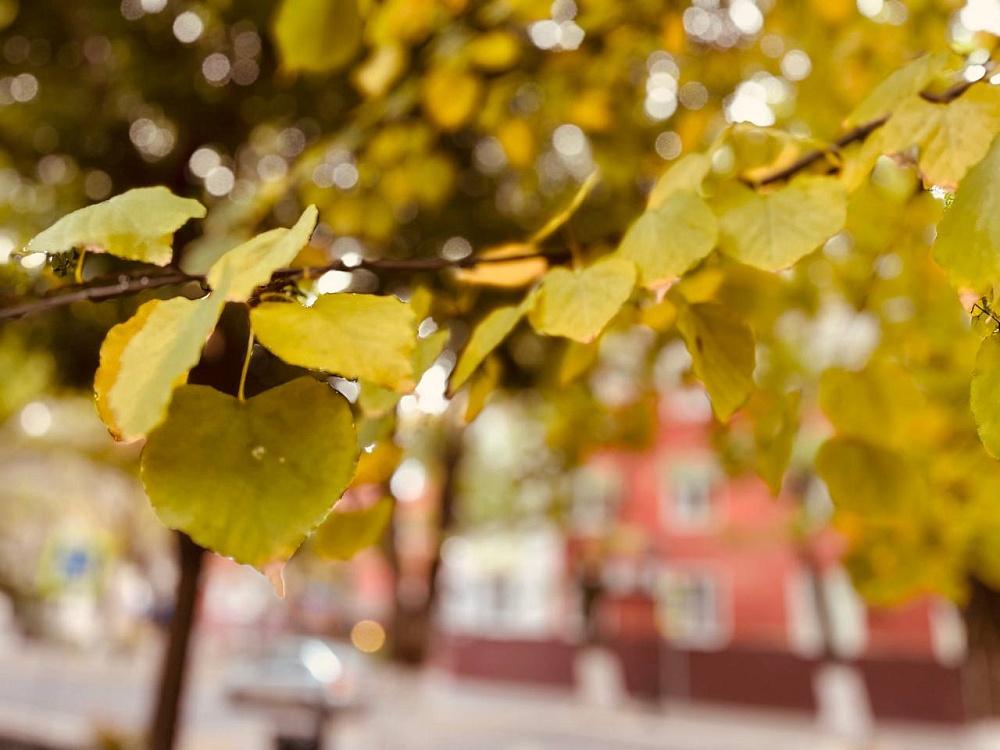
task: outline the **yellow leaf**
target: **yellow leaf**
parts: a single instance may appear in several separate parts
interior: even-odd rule
[[[498,347],[525,315],[528,308],[526,303],[534,297],[531,295],[519,305],[502,307],[490,312],[474,329],[458,361],[450,380],[449,390],[452,394],[457,391],[482,363],[491,352]]]
[[[203,346],[217,323],[224,301],[211,295],[198,300],[190,300],[180,297],[167,300],[152,300],[142,305],[133,317],[111,329],[101,347],[100,364],[94,382],[98,413],[117,440],[130,441],[141,438],[162,421],[175,388],[184,383],[188,372],[198,362]]]
[[[634,262],[619,257],[607,256],[581,271],[573,271],[563,268],[553,268],[545,276],[533,308],[529,316],[532,326],[540,333],[569,338],[582,343],[594,340],[618,313],[631,296],[635,286],[637,273]]]
[[[821,407],[839,433],[865,439],[871,443],[904,448],[915,440],[914,419],[926,409],[926,398],[917,386],[911,375],[899,365],[891,362],[876,361],[857,372],[836,368],[827,369],[821,378],[819,399]]]
[[[805,176],[794,179],[786,186],[764,196],[748,189],[735,190],[719,208],[720,245],[723,251],[742,262],[766,270],[779,270],[789,267],[843,228],[846,220],[847,196],[844,186],[836,178]]]
[[[474,420],[485,406],[490,396],[496,391],[502,372],[501,366],[496,356],[490,354],[481,366],[471,376],[467,390],[467,400],[463,417],[466,422],[470,422]]]
[[[520,55],[520,43],[517,37],[507,31],[492,31],[477,36],[470,41],[465,50],[472,64],[486,71],[493,72],[500,72],[508,69],[516,64]]]
[[[754,468],[758,474],[765,482],[774,496],[778,496],[781,491],[783,478],[790,459],[799,425],[799,410],[801,399],[801,393],[797,391],[789,394],[769,392],[765,398],[758,397],[765,392],[758,389],[748,403],[747,411],[753,423],[755,453]]]
[[[460,70],[449,67],[439,67],[432,70],[423,81],[423,106],[431,120],[444,131],[456,131],[471,118],[478,105],[481,93],[481,84],[478,78]]]
[[[755,343],[752,330],[726,308],[716,303],[708,302],[680,306],[678,310],[677,326],[691,355],[694,372],[704,384],[712,404],[713,412],[720,421],[726,421],[747,401],[754,387]]]
[[[163,525],[183,531],[201,545],[261,570],[279,568],[323,520],[348,486],[353,476],[358,450],[350,406],[345,399],[326,384],[300,377],[243,402],[205,386],[186,385],[177,390],[166,420],[151,433],[142,455],[141,478],[149,498]]]
[[[530,125],[523,119],[509,119],[500,124],[495,135],[502,145],[508,161],[513,167],[522,168],[528,167],[533,163],[536,153],[535,135]]]
[[[354,70],[352,79],[356,87],[369,98],[376,98],[384,96],[405,69],[407,62],[407,54],[404,48],[398,44],[386,44],[377,47],[365,62]]]
[[[330,372],[352,379],[363,379],[399,391],[413,389],[412,355],[416,345],[415,324],[410,308],[395,297],[340,293],[320,296],[310,308],[293,302],[267,302],[251,310],[251,321],[254,332],[261,344],[289,364]]]
[[[927,482],[919,467],[904,454],[889,448],[873,445],[859,438],[838,436],[826,441],[820,448],[815,461],[817,473],[826,483],[833,501],[838,509],[859,513],[871,518],[890,517],[901,512],[915,512],[925,503],[928,496]]]
[[[365,484],[384,484],[388,482],[398,465],[402,456],[402,449],[390,440],[385,440],[378,443],[371,451],[363,450],[360,454],[353,482],[354,486]]]
[[[309,206],[291,229],[275,229],[257,236],[224,254],[208,271],[207,281],[217,295],[228,301],[245,302],[257,287],[268,282],[274,271],[289,265],[308,242],[317,222],[318,213],[315,206]]]
[[[971,287],[982,293],[989,292],[996,284],[1000,284],[1000,196],[997,189],[997,176],[1000,172],[1000,141],[995,140],[986,157],[969,171],[959,187],[950,206],[946,210],[938,229],[937,238],[932,249],[933,257],[943,268],[954,285]]]
[[[358,0],[282,0],[273,24],[273,32],[283,67],[289,70],[316,73],[332,72],[344,66],[354,58],[361,44],[362,19]]]
[[[976,422],[979,435],[988,452],[995,458],[1000,458],[1000,336],[994,335],[983,340],[977,357],[971,385],[971,406]]]
[[[173,256],[172,243],[173,233],[192,218],[203,218],[206,214],[206,208],[197,201],[176,196],[164,187],[151,187],[131,190],[101,203],[91,205],[68,214],[30,241],[25,251],[55,254],[79,248],[92,252],[111,254],[125,259],[145,262],[160,266],[169,264]]]
[[[511,243],[487,249],[477,255],[476,259],[493,261],[508,258],[520,258],[517,260],[479,263],[473,267],[456,269],[454,273],[456,279],[462,283],[509,288],[520,288],[532,283],[548,270],[548,261],[539,255],[538,247],[529,243]]]
[[[932,103],[918,96],[914,96],[901,103],[882,130],[881,143],[883,150],[888,153],[902,152],[915,145],[919,148],[918,166],[925,183],[955,189],[970,167],[983,159],[1000,127],[1000,87],[989,85],[977,85],[949,104]]]
[[[845,125],[849,127],[855,127],[873,122],[894,112],[901,103],[920,92],[937,77],[942,74],[957,56],[950,52],[942,52],[934,54],[923,55],[890,75],[873,89],[847,119]]]
[[[718,237],[718,224],[715,216],[704,201],[692,191],[673,192],[654,209],[647,210],[627,231],[618,249],[617,254],[634,262],[638,270],[640,282],[645,286],[650,287],[674,280],[711,252]]]
[[[707,154],[693,153],[684,156],[677,160],[659,179],[648,197],[647,209],[654,209],[658,208],[674,195],[683,192],[696,192],[700,189],[701,185],[711,166],[711,159]]]
[[[339,510],[335,507],[314,535],[314,548],[320,557],[336,560],[349,560],[362,550],[378,543],[391,522],[394,505],[392,498],[382,497],[372,505],[360,510]]]
[[[599,173],[596,171],[591,173],[578,189],[569,202],[563,209],[553,216],[538,230],[532,236],[528,242],[535,244],[540,244],[565,224],[583,203],[599,180]]]

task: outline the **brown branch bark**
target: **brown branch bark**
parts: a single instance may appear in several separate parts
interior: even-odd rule
[[[102,277],[81,285],[63,287],[46,296],[0,308],[0,320],[13,319],[66,306],[79,301],[100,301],[130,296],[146,290],[195,282],[205,284],[205,275],[187,274],[177,269],[164,269],[151,269],[147,272],[116,277],[112,280]],[[561,252],[555,253],[538,251],[505,257],[470,256],[459,260],[450,260],[442,258],[384,259],[365,261],[349,266],[338,260],[326,265],[279,269],[272,274],[272,279],[264,287],[276,283],[316,277],[331,270],[347,271],[362,269],[378,272],[433,272],[451,268],[456,269],[470,268],[482,265],[502,264],[538,258],[543,258],[553,262],[564,262],[569,255]]]

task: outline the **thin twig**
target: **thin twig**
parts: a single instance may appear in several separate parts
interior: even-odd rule
[[[168,272],[159,274],[151,273],[140,276],[122,276],[117,282],[109,283],[105,280],[95,280],[83,286],[66,287],[43,297],[8,307],[0,308],[0,320],[18,318],[25,315],[63,307],[79,301],[100,301],[133,295],[145,290],[193,282],[204,282],[204,277],[186,274],[178,270],[172,269]]]
[[[64,287],[43,297],[0,309],[0,320],[16,319],[25,315],[63,307],[78,301],[100,301],[133,295],[145,290],[194,282],[205,285],[205,275],[187,274],[177,269],[168,269],[164,272],[151,269],[140,274],[123,274],[112,280],[105,278],[93,279],[85,285]],[[452,268],[461,269],[490,264],[501,264],[540,258],[556,263],[565,262],[568,253],[539,251],[503,257],[471,256],[456,260],[439,258],[391,259],[366,260],[348,266],[339,259],[326,265],[277,269],[264,287],[277,282],[286,282],[317,277],[329,271],[346,271],[365,269],[375,272],[429,272]]]
[[[891,115],[886,115],[878,119],[856,126],[839,137],[826,147],[807,152],[787,166],[754,182],[754,186],[763,186],[786,180],[830,154],[834,154],[851,144],[864,140],[875,131],[885,125]],[[974,84],[984,79],[980,78],[973,81],[963,80],[939,93],[924,90],[919,93],[920,98],[935,104],[948,104],[961,96]]]
[[[888,121],[890,116],[886,116],[858,126],[848,131],[823,149],[817,149],[806,153],[787,166],[755,182],[756,186],[763,186],[786,180],[830,154],[838,151],[853,143],[862,141]]]

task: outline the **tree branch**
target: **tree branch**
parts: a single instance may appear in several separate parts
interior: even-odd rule
[[[757,181],[755,186],[763,186],[786,180],[825,157],[828,153],[835,153],[841,149],[853,143],[865,140],[872,133],[883,126],[888,120],[890,116],[886,116],[858,126],[848,131],[831,143],[828,147],[807,152],[787,166]]]
[[[825,148],[807,152],[787,166],[755,182],[753,186],[759,187],[786,180],[820,160],[828,154],[835,153],[853,143],[865,140],[869,135],[883,126],[891,115],[886,115],[881,118],[856,126],[842,135]],[[926,101],[937,104],[948,104],[961,96],[974,84],[985,79],[981,78],[973,81],[963,80],[939,93],[925,90],[920,92],[919,96]]]
[[[146,290],[195,282],[204,285],[206,281],[205,275],[187,274],[178,269],[170,268],[163,270],[157,269],[116,276],[114,281],[102,276],[85,284],[62,287],[48,295],[7,307],[0,307],[0,320],[8,320],[69,305],[79,301],[102,301],[130,296]],[[390,259],[371,260],[349,265],[337,260],[323,266],[296,267],[279,269],[272,274],[271,281],[264,285],[317,277],[329,271],[348,271],[364,269],[376,272],[398,271],[415,273],[468,268],[484,265],[501,264],[533,259],[545,259],[552,262],[564,262],[569,254],[564,252],[552,253],[537,251],[502,257],[471,256],[456,260],[440,258]]]
[[[121,275],[112,284],[105,278],[99,278],[85,284],[62,287],[54,292],[43,297],[11,306],[0,308],[0,320],[20,318],[25,315],[63,307],[78,301],[100,301],[133,295],[145,290],[187,283],[204,281],[204,277],[186,274],[176,269],[170,269],[165,273],[144,273],[140,275]]]

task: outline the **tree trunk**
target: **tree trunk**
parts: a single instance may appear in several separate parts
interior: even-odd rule
[[[963,612],[967,635],[967,656],[962,668],[962,688],[967,717],[973,719],[1000,717],[1000,593],[974,578],[970,582],[971,593]]]
[[[454,525],[456,496],[456,474],[462,455],[462,435],[452,424],[446,424],[444,428],[441,462],[442,482],[434,545],[434,555],[428,574],[426,597],[418,603],[409,602],[399,595],[399,588],[397,584],[392,632],[393,659],[404,664],[419,665],[425,662],[429,654],[433,629],[432,620],[437,597],[437,582],[441,561],[440,549],[442,543]],[[398,561],[393,560],[398,575]]]
[[[162,662],[156,700],[155,712],[149,734],[149,747],[153,750],[173,750],[176,740],[186,673],[188,649],[195,619],[204,552],[204,550],[187,536],[178,532],[180,571],[175,609],[170,625],[168,644]]]

